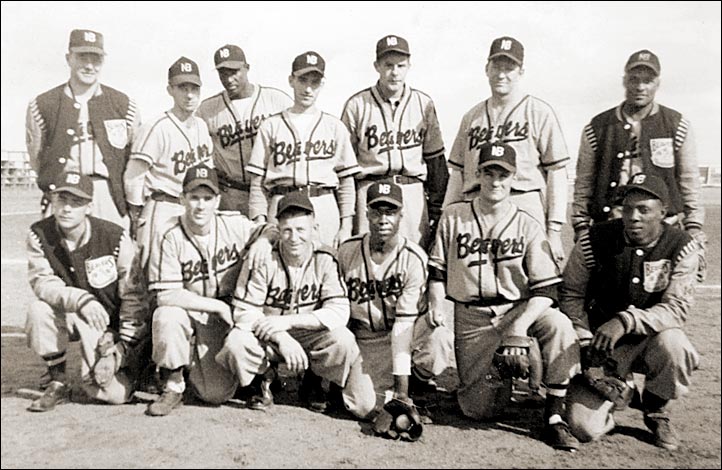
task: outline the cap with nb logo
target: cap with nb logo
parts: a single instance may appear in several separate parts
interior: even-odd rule
[[[105,55],[103,35],[101,33],[89,30],[80,29],[76,29],[71,32],[69,42],[69,51],[77,53],[93,53]]]
[[[649,68],[654,71],[656,75],[660,75],[661,69],[660,63],[658,57],[652,52],[646,49],[634,53],[630,56],[625,66],[625,72],[628,72],[634,68],[642,66]]]
[[[367,206],[369,207],[380,202],[385,202],[397,207],[403,207],[403,192],[400,186],[389,180],[389,181],[381,180],[370,185],[367,191]]]
[[[92,180],[88,175],[84,175],[74,171],[67,171],[59,174],[54,185],[51,185],[52,193],[67,192],[86,199],[93,200],[94,188]]]
[[[185,83],[190,83],[201,86],[202,84],[198,67],[194,61],[185,57],[181,57],[175,62],[171,66],[168,71],[168,80],[170,85],[177,85]]]
[[[513,60],[521,66],[523,65],[524,55],[524,46],[518,41],[511,37],[502,37],[494,40],[491,46],[488,58],[489,61],[497,57],[505,56]]]
[[[637,173],[630,179],[627,185],[620,188],[622,197],[624,197],[630,192],[635,190],[645,192],[652,195],[667,205],[669,200],[669,193],[668,188],[664,180],[658,176],[641,173]]]
[[[376,55],[377,59],[381,58],[385,54],[389,52],[396,52],[410,56],[410,51],[408,42],[404,38],[393,35],[387,35],[378,41],[376,45]]]
[[[500,142],[483,144],[480,150],[478,169],[490,166],[500,166],[512,172],[516,170],[516,153],[513,147]]]
[[[296,57],[292,64],[292,75],[297,77],[310,72],[317,72],[324,76],[325,72],[325,60],[316,52],[312,51],[308,51]]]
[[[235,69],[241,69],[247,65],[246,58],[243,50],[239,46],[227,44],[228,45],[223,46],[216,51],[214,57],[215,68],[218,69],[222,68]]]
[[[187,170],[183,183],[183,192],[188,193],[198,187],[205,186],[212,190],[215,195],[219,194],[219,185],[216,170],[204,164],[199,164]]]

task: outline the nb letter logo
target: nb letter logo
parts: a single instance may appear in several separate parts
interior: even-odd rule
[[[80,179],[80,175],[78,174],[72,174],[72,173],[67,175],[66,179],[66,183],[72,184],[75,185],[79,183]]]
[[[202,178],[207,178],[208,176],[208,172],[206,168],[198,168],[196,172],[196,176]]]
[[[379,187],[379,193],[382,194],[390,194],[391,190],[391,189],[390,185],[386,184],[380,184]]]
[[[188,63],[181,63],[180,66],[181,71],[184,72],[192,72],[192,64]]]
[[[505,152],[503,147],[494,145],[493,147],[492,145],[491,152],[492,156],[498,157],[502,157],[503,156]]]
[[[512,45],[512,44],[511,40],[506,39],[501,41],[500,48],[503,50],[510,50]]]
[[[88,42],[96,42],[96,37],[95,33],[87,31],[87,32],[84,33],[84,40]]]
[[[646,179],[646,175],[642,174],[638,174],[633,177],[632,184],[643,184]]]
[[[650,54],[648,53],[640,53],[638,57],[640,59],[638,60],[642,60],[646,61],[650,60]]]
[[[219,55],[223,58],[228,58],[229,56],[229,50],[226,48],[224,48],[220,50]]]
[[[386,41],[388,47],[389,46],[395,46],[398,44],[397,39],[396,37],[390,36],[392,37],[388,37]]]
[[[307,63],[311,65],[316,65],[317,63],[317,57],[314,55],[309,54],[309,55],[306,56]]]

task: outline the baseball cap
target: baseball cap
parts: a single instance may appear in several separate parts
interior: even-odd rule
[[[60,173],[56,179],[55,187],[51,193],[67,192],[86,199],[93,200],[94,188],[92,180],[88,175],[83,175],[76,171],[69,171],[67,172]]]
[[[643,66],[647,67],[653,70],[656,75],[660,75],[661,69],[660,63],[658,57],[651,51],[645,49],[633,53],[629,58],[625,66],[625,72],[628,72],[636,67]]]
[[[319,72],[323,76],[325,72],[325,60],[316,52],[312,51],[308,51],[296,57],[292,64],[292,75],[297,77],[313,71]]]
[[[194,189],[201,186],[205,186],[212,190],[217,196],[220,192],[216,170],[204,164],[199,164],[187,170],[183,182],[183,192],[188,193]]]
[[[276,218],[280,217],[282,213],[292,208],[297,208],[310,213],[314,213],[314,208],[312,203],[304,191],[294,191],[284,196],[279,202],[277,208],[277,213]]]
[[[403,193],[401,187],[389,180],[381,180],[370,185],[367,191],[367,206],[371,206],[380,202],[386,202],[395,206],[396,207],[403,207]]]
[[[236,69],[240,69],[247,65],[246,58],[243,50],[239,46],[228,44],[223,46],[216,51],[214,57],[215,68],[218,69],[223,68]]]
[[[489,61],[497,57],[504,56],[508,57],[516,62],[521,66],[523,65],[524,55],[524,48],[521,43],[512,37],[505,36],[496,39],[492,42],[488,58]]]
[[[654,196],[667,206],[669,199],[668,188],[664,180],[658,176],[641,173],[636,173],[629,181],[627,185],[620,188],[620,192],[623,199],[630,192],[636,190],[648,193]]]
[[[105,55],[103,44],[104,43],[103,36],[101,33],[89,30],[81,29],[71,30],[69,42],[69,51],[79,53],[94,53],[102,55]]]
[[[516,153],[513,147],[500,142],[496,142],[494,143],[486,143],[482,145],[480,150],[478,168],[480,169],[489,166],[498,165],[510,171],[516,171]]]
[[[170,85],[177,85],[185,83],[191,83],[200,86],[202,85],[197,64],[192,60],[185,57],[181,57],[172,64],[168,71],[168,80]]]
[[[387,35],[378,41],[376,45],[376,58],[378,59],[388,52],[396,52],[410,56],[410,51],[408,42],[404,38],[393,35]]]

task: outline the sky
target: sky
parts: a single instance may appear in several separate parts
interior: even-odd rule
[[[550,103],[558,114],[571,157],[575,161],[582,128],[597,114],[620,103],[623,98],[622,75],[626,59],[637,50],[648,48],[659,56],[662,70],[657,102],[681,111],[693,124],[700,163],[720,164],[721,65],[720,2],[709,2],[229,2],[2,2],[2,140],[2,150],[24,150],[24,123],[27,104],[36,95],[68,80],[69,73],[65,58],[70,30],[83,27],[104,33],[107,56],[100,81],[128,94],[137,102],[143,120],[149,120],[171,107],[172,102],[166,91],[167,68],[182,55],[198,62],[203,83],[202,96],[209,97],[222,89],[213,65],[213,52],[226,43],[241,45],[251,66],[249,77],[253,82],[291,92],[287,79],[293,57],[312,49],[326,59],[326,83],[317,104],[323,110],[338,117],[348,96],[375,83],[378,76],[373,67],[376,40],[390,33],[409,40],[412,66],[406,83],[429,94],[435,103],[448,153],[464,113],[491,93],[483,70],[492,40],[510,34],[525,46],[524,90]]]

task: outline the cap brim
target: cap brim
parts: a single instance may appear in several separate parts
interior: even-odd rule
[[[216,69],[226,68],[231,69],[241,69],[248,65],[246,64],[248,63],[241,61],[233,61],[229,60],[220,63],[215,66]]]
[[[523,62],[521,61],[516,57],[509,53],[503,52],[498,52],[488,57],[488,61],[490,61],[496,58],[501,57],[506,57],[512,60],[520,66],[522,66]]]
[[[656,75],[660,75],[660,71],[648,62],[635,62],[630,64],[626,67],[626,71],[628,72],[637,67],[645,67],[653,71]]]
[[[316,66],[311,66],[313,67],[308,67],[291,72],[293,76],[297,77],[312,72],[317,72],[323,76],[324,76],[324,71],[320,69],[320,68]]]
[[[292,203],[282,208],[284,209],[279,210],[276,217],[278,218],[282,214],[293,208],[302,210],[309,213],[313,213],[315,212],[312,206],[310,207],[304,204],[300,203]]]
[[[508,162],[496,160],[488,161],[479,164],[477,169],[480,169],[491,166],[498,166],[508,170],[512,172],[516,171],[516,167]]]
[[[389,49],[385,49],[379,53],[377,53],[377,58],[383,57],[384,55],[388,53],[393,52],[399,53],[404,55],[409,56],[411,55],[409,51],[404,49],[398,48],[387,48]]]
[[[379,196],[369,201],[367,201],[367,206],[369,207],[373,205],[381,202],[385,202],[399,208],[403,207],[403,203],[391,197],[387,196]]]
[[[69,48],[69,52],[80,53],[94,53],[102,56],[106,55],[105,51],[101,48],[93,46],[77,46]]]
[[[196,180],[190,182],[183,187],[183,192],[188,193],[199,187],[204,186],[209,188],[216,195],[220,194],[220,191],[217,185],[216,185],[210,181],[206,180]]]
[[[627,196],[629,192],[634,191],[643,192],[653,196],[661,201],[666,204],[667,202],[665,196],[661,195],[654,191],[648,188],[642,186],[631,184],[633,185],[627,185],[622,187],[620,193],[620,200]]]
[[[180,74],[182,75],[177,75],[173,77],[169,80],[169,85],[178,85],[188,83],[194,84],[198,86],[202,86],[201,78],[196,75],[186,74]]]
[[[89,194],[79,188],[75,186],[63,186],[65,187],[60,187],[50,192],[55,193],[65,192],[70,193],[77,196],[85,199],[92,202],[93,197]]]

